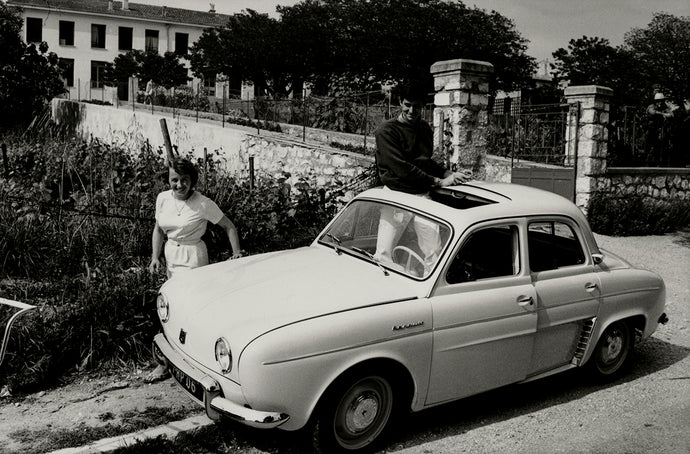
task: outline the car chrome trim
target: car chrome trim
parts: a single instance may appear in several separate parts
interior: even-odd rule
[[[596,317],[592,318],[584,321],[581,330],[580,336],[575,349],[574,355],[571,361],[571,364],[580,366],[586,350],[591,340],[594,330],[596,323]]]
[[[613,292],[600,295],[600,297],[605,298],[615,297],[620,296],[641,292],[658,291],[662,289],[662,286],[652,286],[654,287],[636,288],[628,289],[621,291],[617,292]]]
[[[219,413],[229,418],[255,428],[276,428],[289,420],[289,415],[283,413],[255,410],[231,401],[221,395],[222,389],[216,380],[190,364],[175,350],[161,332],[154,337],[154,347],[158,349],[157,359],[162,359],[172,364],[178,369],[203,386],[204,390],[204,402],[199,402],[196,398],[192,399],[205,407],[207,415],[210,419],[218,420]],[[190,396],[189,392],[181,388]]]
[[[291,357],[283,359],[269,360],[262,362],[262,365],[274,365],[310,358],[326,355],[369,346],[379,344],[390,341],[393,341],[432,332],[431,328],[421,330],[382,339],[350,345],[335,349],[321,351],[309,354]]]
[[[437,327],[434,331],[441,331],[449,329],[452,329],[469,326],[481,323],[492,322],[511,318],[523,316],[534,316],[534,311],[529,312],[521,311],[511,314],[505,315],[472,320],[470,321]]]
[[[523,380],[517,383],[526,383],[550,376],[568,370],[572,369],[576,367],[574,364],[568,363],[569,364],[562,365],[547,371],[537,373],[534,375],[529,376]]]
[[[231,419],[252,427],[265,429],[278,427],[289,420],[289,415],[283,413],[258,411],[242,406],[222,397],[215,397],[210,402],[210,406],[215,410]]]

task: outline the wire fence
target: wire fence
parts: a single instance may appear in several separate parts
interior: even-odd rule
[[[69,99],[114,106],[118,108],[131,108],[133,112],[150,110],[152,114],[162,109],[171,112],[173,117],[183,117],[218,121],[224,126],[231,123],[263,129],[280,131],[280,124],[293,125],[365,136],[371,136],[378,125],[399,114],[399,105],[393,101],[390,94],[377,90],[346,94],[339,96],[317,96],[306,92],[298,96],[254,96],[250,99],[243,99],[240,91],[229,89],[228,84],[219,84],[219,88],[205,87],[202,82],[168,89],[156,85],[149,93],[145,88],[131,80],[128,86],[114,87],[94,86],[93,80],[76,80],[64,96]],[[429,123],[433,122],[433,104],[427,104],[421,115]]]

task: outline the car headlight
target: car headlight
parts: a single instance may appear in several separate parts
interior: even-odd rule
[[[220,367],[223,374],[229,373],[232,368],[232,355],[229,344],[226,339],[221,337],[216,341],[215,346],[215,357]]]
[[[167,300],[163,294],[159,292],[157,299],[157,312],[160,319],[163,323],[168,321],[169,317],[169,306]]]

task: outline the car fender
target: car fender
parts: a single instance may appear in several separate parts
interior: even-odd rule
[[[658,326],[659,320],[665,309],[665,285],[662,279],[656,274],[652,272],[633,268],[617,270],[609,273],[600,274],[602,285],[602,301],[593,333],[584,355],[582,363],[586,363],[593,351],[601,335],[610,324],[621,320],[635,320],[635,328],[640,330],[642,340],[651,336]]]
[[[245,399],[252,408],[287,413],[291,418],[281,429],[297,430],[306,424],[319,401],[330,385],[344,373],[361,364],[379,360],[395,361],[407,370],[413,382],[414,394],[412,406],[416,409],[426,393],[432,348],[432,318],[428,300],[415,298],[320,316],[285,326],[264,334],[253,341],[243,350],[238,365],[239,377]]]

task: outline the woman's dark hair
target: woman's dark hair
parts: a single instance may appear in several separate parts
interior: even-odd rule
[[[191,186],[194,187],[198,181],[199,176],[196,167],[188,159],[182,158],[174,158],[170,164],[170,168],[171,168],[177,173],[181,175],[189,175],[191,182]]]

